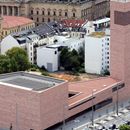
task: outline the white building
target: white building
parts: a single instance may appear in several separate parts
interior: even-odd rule
[[[85,71],[88,73],[98,74],[102,74],[104,71],[105,70],[109,70],[110,66],[110,32],[108,30],[105,32],[97,32],[93,33],[85,38]]]
[[[45,47],[45,46],[38,47],[37,50],[37,65],[40,67],[44,66],[48,71],[53,72],[58,70],[59,64],[59,58],[61,47],[61,45],[52,44],[54,45],[49,45]]]
[[[86,21],[82,27],[82,28],[86,29],[86,35],[90,35],[91,33],[95,32],[95,27],[93,23],[93,21]]]
[[[51,44],[55,43],[53,42],[54,40],[54,35],[53,37],[49,37],[49,36],[44,38],[44,37],[42,38],[38,35],[32,32],[24,31],[23,32],[19,32],[19,33],[6,36],[1,42],[0,45],[0,54],[4,54],[10,49],[14,47],[19,47],[27,50],[28,56],[30,63],[34,64],[35,62],[36,64],[36,47],[43,45]]]
[[[36,54],[37,60],[37,65],[40,67],[44,66],[47,70],[51,72],[58,71],[59,65],[59,60],[60,52],[63,47],[67,47],[72,51],[74,49],[78,51],[80,47],[83,47],[84,43],[84,39],[82,38],[78,39],[80,38],[66,38],[62,36],[55,36],[55,38],[56,42],[53,44],[45,46],[37,47],[37,56]]]
[[[80,47],[83,47],[85,40],[84,42],[84,38],[64,38],[63,36],[54,37],[56,38],[54,39],[58,41],[55,43],[55,44],[68,47],[71,51],[74,49],[77,51],[78,51]],[[63,39],[62,40],[62,38],[63,38]],[[59,41],[59,39],[60,39],[60,40]]]
[[[104,18],[102,19],[98,19],[100,20],[93,21],[93,25],[95,26],[95,29],[99,29],[109,27],[110,25],[110,18]]]
[[[13,37],[13,36],[9,35],[4,38],[1,42],[0,44],[0,54],[5,54],[10,49],[14,47],[21,47],[21,48],[25,48],[26,45],[25,45],[24,39],[19,39],[18,40]],[[19,41],[18,41],[19,40]]]

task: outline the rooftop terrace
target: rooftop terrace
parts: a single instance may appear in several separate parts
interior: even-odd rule
[[[40,91],[53,87],[56,85],[60,84],[60,83],[64,82],[63,80],[53,79],[55,78],[48,77],[37,75],[31,74],[24,72],[13,72],[15,73],[1,74],[0,77],[0,84],[3,84],[7,86],[11,86],[13,87],[25,89],[29,90]]]

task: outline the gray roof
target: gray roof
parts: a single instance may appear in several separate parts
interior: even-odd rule
[[[32,74],[24,72],[15,72],[13,73],[9,73],[0,75],[0,82],[7,83],[12,85],[16,85],[21,87],[30,89],[35,91],[39,91],[44,90],[48,88],[52,87],[61,83],[65,81],[49,77],[37,75]]]
[[[47,23],[44,23],[32,29],[35,33],[41,36],[52,35],[56,34],[55,33],[55,30],[53,29],[49,26],[48,25]]]
[[[52,22],[40,24],[40,25],[32,29],[33,32],[41,36],[52,36],[56,34],[57,33],[58,34],[62,33],[61,32],[62,27],[61,24],[55,21],[52,21]]]

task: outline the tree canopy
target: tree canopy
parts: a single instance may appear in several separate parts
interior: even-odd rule
[[[76,51],[74,48],[72,51],[68,50],[70,49],[66,47],[62,49],[60,56],[60,64],[63,68],[64,67],[65,70],[72,71],[80,71],[78,70],[82,67],[85,67],[83,66],[84,62],[84,49],[82,48],[79,49],[79,51]]]
[[[119,130],[130,130],[130,126],[128,125],[124,125],[126,124],[122,125],[119,127]]]
[[[21,48],[17,47],[15,47],[11,49],[6,52],[6,55],[10,58],[11,66],[11,70],[14,71],[24,71],[28,69],[29,67],[29,63],[27,54],[25,50]]]
[[[11,72],[11,65],[9,57],[5,55],[0,55],[0,74],[3,73]]]
[[[25,50],[21,48],[15,47],[11,49],[6,52],[6,55],[0,55],[0,73],[14,72],[17,71],[24,71],[28,69],[30,64],[29,63],[27,54]]]

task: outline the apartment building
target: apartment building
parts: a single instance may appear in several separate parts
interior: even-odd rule
[[[108,30],[105,32],[95,32],[91,34],[90,35],[85,37],[85,71],[88,73],[98,74],[102,74],[106,71],[109,71],[110,69],[110,31]]]

